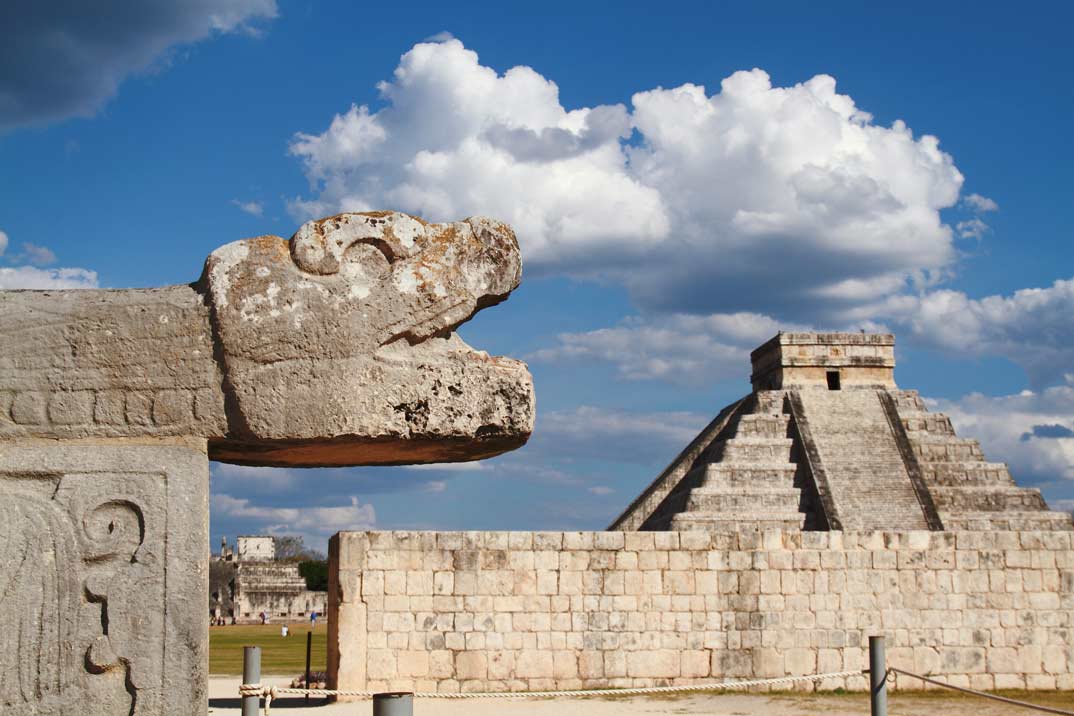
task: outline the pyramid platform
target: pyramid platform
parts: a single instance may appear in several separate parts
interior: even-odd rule
[[[894,336],[887,334],[841,333],[781,333],[751,353],[753,392],[725,408],[612,524],[611,530],[727,530],[779,528],[809,530],[1074,530],[1071,514],[1049,510],[1038,489],[1017,487],[1005,464],[987,461],[977,441],[958,437],[946,415],[929,412],[916,391],[899,389],[894,382]]]

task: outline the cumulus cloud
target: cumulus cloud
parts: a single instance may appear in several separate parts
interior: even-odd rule
[[[234,198],[231,203],[236,206],[242,211],[248,214],[259,217],[263,215],[263,205],[256,201],[249,201],[245,202]]]
[[[25,125],[55,121],[75,116],[92,116],[116,93],[121,82],[132,74],[146,71],[166,61],[169,47],[200,41],[215,34],[256,31],[256,23],[277,17],[276,0],[144,0],[133,3],[120,0],[56,0],[48,2],[0,2],[0,130]]]
[[[956,230],[960,238],[970,238],[980,240],[990,230],[990,226],[985,222],[976,217],[971,219],[958,222],[956,225]]]
[[[687,386],[705,386],[720,381],[737,378],[748,379],[750,367],[749,353],[780,330],[807,330],[804,326],[780,323],[771,317],[753,313],[699,315],[680,314],[645,318],[631,317],[615,327],[585,332],[559,334],[557,345],[538,350],[528,356],[529,360],[550,362],[599,360],[613,363],[620,378],[628,380],[657,380]]]
[[[95,271],[79,268],[42,269],[30,266],[21,266],[17,267],[0,267],[0,290],[17,289],[81,289],[98,287],[98,277]]]
[[[922,344],[959,355],[995,355],[1007,358],[1025,370],[1032,385],[1039,387],[1061,383],[1064,375],[1074,364],[1074,332],[1071,318],[1074,314],[1074,279],[1055,281],[1051,287],[1021,289],[1008,296],[995,295],[974,299],[959,291],[939,290],[894,299],[884,306],[873,309],[875,313],[888,316],[897,325],[909,330],[913,338]]]
[[[53,251],[46,247],[33,244],[29,242],[25,242],[21,244],[21,253],[14,257],[12,261],[25,262],[35,266],[46,266],[55,262],[57,257]]]
[[[50,249],[25,241],[21,246],[21,252],[4,259],[14,263],[27,263],[33,265],[22,265],[10,267],[0,267],[0,290],[21,289],[69,289],[96,288],[98,284],[98,277],[96,272],[81,268],[67,268],[45,269],[39,267],[56,262],[56,256]],[[0,256],[4,255],[9,243],[9,235],[0,230]]]
[[[630,380],[656,380],[688,386],[707,385],[723,380],[748,376],[750,351],[779,331],[822,330],[894,330],[904,342],[954,355],[980,357],[999,355],[1024,369],[1032,387],[1039,388],[1061,383],[1074,365],[1074,332],[1071,328],[1074,311],[1074,278],[1055,281],[1051,287],[1021,289],[1012,294],[973,298],[957,290],[928,290],[893,297],[846,311],[842,321],[810,325],[790,323],[763,314],[659,315],[629,317],[615,327],[558,335],[556,344],[535,351],[526,357],[536,362],[605,361],[615,364],[619,378]]]
[[[998,211],[999,209],[998,203],[992,199],[976,193],[971,193],[963,197],[961,203],[969,209],[978,213],[984,213]]]
[[[1038,391],[1024,391],[1015,395],[993,397],[974,393],[957,400],[933,400],[930,406],[948,414],[960,435],[979,439],[988,459],[1007,462],[1017,482],[1029,485],[1045,485],[1074,480],[1074,376],[1063,384]]]
[[[210,508],[215,514],[215,518],[236,527],[255,532],[273,534],[300,534],[308,545],[319,548],[334,533],[344,530],[370,530],[376,528],[376,513],[371,504],[361,504],[358,498],[353,496],[344,504],[332,506],[277,507],[257,504],[246,498],[240,498],[220,493],[211,495]]]
[[[611,279],[626,285],[641,308],[695,313],[780,310],[794,317],[833,311],[862,300],[877,300],[934,280],[955,260],[954,235],[938,212],[957,203],[963,178],[934,136],[915,137],[903,121],[880,127],[824,74],[790,87],[773,87],[767,73],[757,69],[726,77],[716,93],[694,84],[637,92],[629,106],[563,107],[556,83],[529,67],[517,66],[500,75],[454,38],[443,42],[418,44],[403,56],[391,80],[379,84],[383,107],[355,106],[334,118],[324,132],[297,134],[290,151],[302,160],[315,194],[290,202],[297,216],[391,207],[443,221],[481,212],[510,222],[517,230],[529,270]]]

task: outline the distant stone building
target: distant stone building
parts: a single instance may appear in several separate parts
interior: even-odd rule
[[[1016,486],[1005,464],[986,461],[978,441],[959,438],[945,414],[930,413],[916,391],[898,389],[894,380],[894,337],[889,334],[841,333],[780,333],[751,353],[753,392],[724,409],[610,527],[614,530],[667,530],[769,528],[828,530],[1071,530],[1071,514],[1049,511],[1039,491]]]
[[[238,561],[271,561],[276,559],[276,550],[275,537],[269,536],[239,536],[237,539],[236,550]]]
[[[263,612],[271,621],[307,620],[313,610],[323,617],[326,611],[326,593],[307,589],[306,580],[299,574],[298,563],[276,561],[275,538],[270,536],[239,536],[234,550],[223,538],[219,555],[213,555],[210,565],[210,619],[223,618],[226,622],[259,623]]]

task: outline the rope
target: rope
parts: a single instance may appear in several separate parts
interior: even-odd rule
[[[679,693],[748,688],[759,686],[800,683],[868,674],[868,670],[853,670],[821,674],[701,684],[601,689],[523,692],[474,692],[462,693],[416,692],[412,695],[416,698],[443,699],[462,699],[479,698],[502,699],[570,697],[645,695],[667,693]],[[377,692],[263,686],[259,684],[243,684],[238,688],[242,697],[265,697],[264,716],[269,716],[271,700],[283,694],[372,698]]]
[[[945,688],[989,699],[1024,708],[1031,709],[1046,713],[1059,714],[1065,716],[1074,716],[1074,711],[1065,710],[1053,707],[1043,706],[996,695],[943,682],[911,672],[895,668],[889,668],[888,673],[900,674],[915,678],[925,682]]]

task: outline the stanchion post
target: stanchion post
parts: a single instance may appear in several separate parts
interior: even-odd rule
[[[311,655],[312,633],[312,629],[307,632],[306,649],[305,674],[305,687],[307,690],[311,688],[310,682],[311,678]],[[305,695],[305,703],[309,705],[310,696],[308,692]]]
[[[883,636],[869,636],[870,690],[871,716],[887,716],[887,698],[886,681],[887,671],[885,653],[885,641]]]
[[[373,716],[413,716],[413,692],[391,692],[375,694],[373,698]]]
[[[256,646],[245,646],[243,650],[243,684],[259,684],[261,676],[261,648]],[[258,716],[260,697],[256,695],[242,697],[241,706],[241,716]]]

